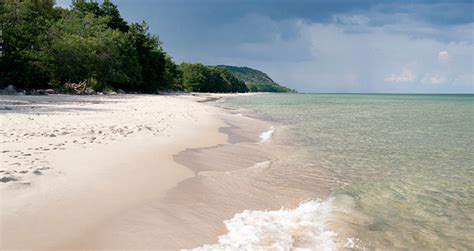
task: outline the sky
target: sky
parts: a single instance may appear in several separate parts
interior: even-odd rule
[[[302,92],[381,93],[474,93],[474,1],[454,0],[381,1],[359,0],[252,0],[115,0],[123,17],[128,21],[137,22],[145,21],[149,24],[151,33],[159,35],[165,49],[177,63],[185,62],[199,62],[210,65],[224,64],[251,67],[264,71],[277,82]],[[68,6],[71,0],[57,0],[57,5]]]

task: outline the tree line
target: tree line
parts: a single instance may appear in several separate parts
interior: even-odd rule
[[[129,23],[121,17],[118,7],[110,0],[105,0],[101,3],[84,0],[73,0],[70,8],[57,7],[54,0],[2,0],[0,4],[1,38],[2,46],[0,68],[0,88],[12,84],[18,88],[27,90],[36,89],[54,88],[67,92],[72,83],[85,83],[90,87],[98,91],[110,91],[118,89],[146,93],[155,93],[161,90],[182,90],[204,92],[249,92],[248,88],[242,80],[236,77],[227,69],[188,63],[176,64],[170,55],[166,53],[158,36],[151,34],[146,23]]]

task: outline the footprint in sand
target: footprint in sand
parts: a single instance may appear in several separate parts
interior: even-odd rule
[[[33,172],[34,174],[39,175],[43,175],[43,171],[50,169],[50,167],[42,167],[35,169]]]
[[[37,169],[33,171],[34,174],[39,175],[43,175],[43,173],[39,170]]]
[[[17,181],[18,179],[16,177],[12,176],[5,176],[1,178],[0,181],[1,182],[5,183],[13,181]]]

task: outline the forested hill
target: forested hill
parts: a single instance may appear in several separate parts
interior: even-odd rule
[[[265,73],[261,71],[247,67],[241,67],[225,65],[218,65],[218,67],[224,68],[230,71],[234,75],[244,81],[248,87],[250,91],[255,92],[297,92],[294,90],[292,90],[275,82]]]

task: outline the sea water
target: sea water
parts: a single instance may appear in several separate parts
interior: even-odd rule
[[[315,189],[321,184],[318,175],[322,169],[327,176],[330,196],[326,198],[310,198],[295,208],[270,211],[260,211],[249,209],[236,215],[225,223],[229,232],[219,237],[219,244],[203,246],[202,249],[213,249],[226,247],[230,249],[260,249],[264,247],[279,250],[287,250],[297,248],[313,250],[334,250],[341,247],[361,249],[384,248],[443,250],[449,249],[474,250],[474,95],[407,95],[269,94],[228,99],[223,105],[228,107],[249,109],[253,111],[253,115],[272,122],[274,126],[261,134],[261,143],[271,141],[272,134],[278,135],[279,128],[286,128],[291,132],[286,140],[296,142],[294,152],[302,152],[299,157],[286,163],[287,173],[299,178],[296,182],[289,181],[273,179],[273,183],[281,184],[290,189],[298,184],[308,190]],[[338,238],[343,244],[335,245]]]

